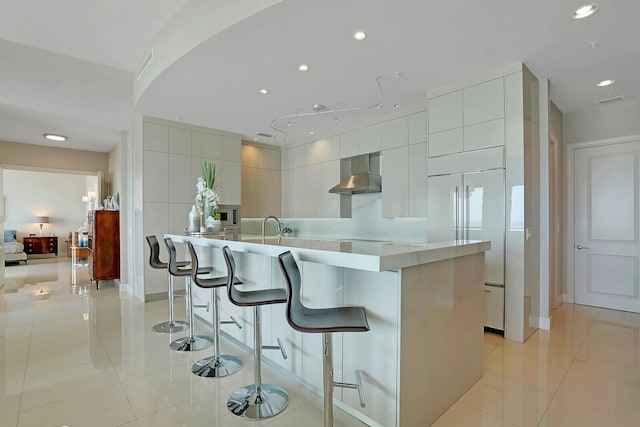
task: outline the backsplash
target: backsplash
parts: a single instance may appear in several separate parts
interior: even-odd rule
[[[414,243],[422,243],[427,242],[427,218],[382,218],[382,197],[380,193],[356,195],[352,197],[352,218],[279,218],[282,223],[292,229],[294,237],[340,239],[355,239],[393,241],[398,241]],[[242,234],[260,235],[263,218],[242,218]],[[275,222],[269,221],[267,225],[267,234],[273,234]]]

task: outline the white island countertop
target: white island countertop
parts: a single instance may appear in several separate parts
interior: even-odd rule
[[[482,252],[490,250],[491,244],[487,241],[462,240],[432,243],[410,243],[363,240],[348,240],[284,237],[280,239],[270,236],[262,243],[260,236],[234,235],[219,235],[206,236],[178,234],[167,234],[166,236],[177,242],[191,241],[195,245],[221,248],[226,245],[233,251],[251,253],[274,257],[287,250],[291,251],[296,259],[321,264],[377,272],[399,269]]]

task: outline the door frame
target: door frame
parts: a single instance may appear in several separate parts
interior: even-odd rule
[[[575,303],[575,253],[574,249],[575,245],[575,184],[574,180],[575,166],[575,151],[579,149],[618,144],[632,142],[640,140],[640,135],[632,135],[628,136],[567,144],[565,149],[566,169],[566,215],[565,219],[566,229],[566,243],[565,247],[566,261],[566,274],[567,292],[562,297],[563,302]]]

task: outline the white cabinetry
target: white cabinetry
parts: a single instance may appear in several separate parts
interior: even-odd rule
[[[460,90],[428,100],[429,133],[436,133],[447,130],[457,128],[463,126],[463,116],[462,91]]]
[[[499,169],[487,171],[436,176],[428,177],[428,208],[429,228],[428,237],[430,242],[454,240],[476,240],[491,241],[491,250],[485,253],[485,283],[502,287],[505,282],[504,257],[505,221],[504,170]],[[501,318],[505,315],[502,311],[493,317]]]
[[[408,146],[382,151],[381,160],[382,192],[382,217],[408,217],[409,193],[408,188],[409,170]]]
[[[534,331],[529,322],[538,315],[532,311],[541,306],[539,280],[532,272],[539,270],[539,165],[537,157],[539,139],[538,92],[537,78],[522,64],[513,64],[469,80],[431,91],[427,95],[429,110],[429,174],[428,185],[429,241],[454,239],[457,229],[459,239],[461,231],[456,219],[468,220],[469,228],[464,230],[464,238],[491,240],[492,248],[486,255],[486,283],[499,284],[505,287],[487,286],[486,298],[487,308],[486,325],[495,329],[504,329],[506,338],[522,342]],[[473,206],[482,203],[482,209],[476,212]],[[531,230],[531,235],[525,239],[524,229]],[[460,208],[466,202],[470,212]],[[491,232],[494,237],[489,237],[484,231]],[[454,187],[458,187],[457,198]]]
[[[484,291],[485,299],[485,326],[496,330],[503,331],[504,329],[504,287],[485,285]]]
[[[465,126],[492,120],[504,117],[504,90],[503,77],[500,78],[463,88],[463,113]]]
[[[429,100],[429,157],[434,157],[476,150],[505,145],[504,119],[505,115],[504,86],[503,77],[475,85],[448,94],[435,97]]]

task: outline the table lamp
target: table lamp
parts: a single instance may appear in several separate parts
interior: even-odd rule
[[[44,224],[49,223],[49,217],[47,216],[35,216],[32,218],[32,222],[40,225],[40,237],[42,237],[43,227]]]

